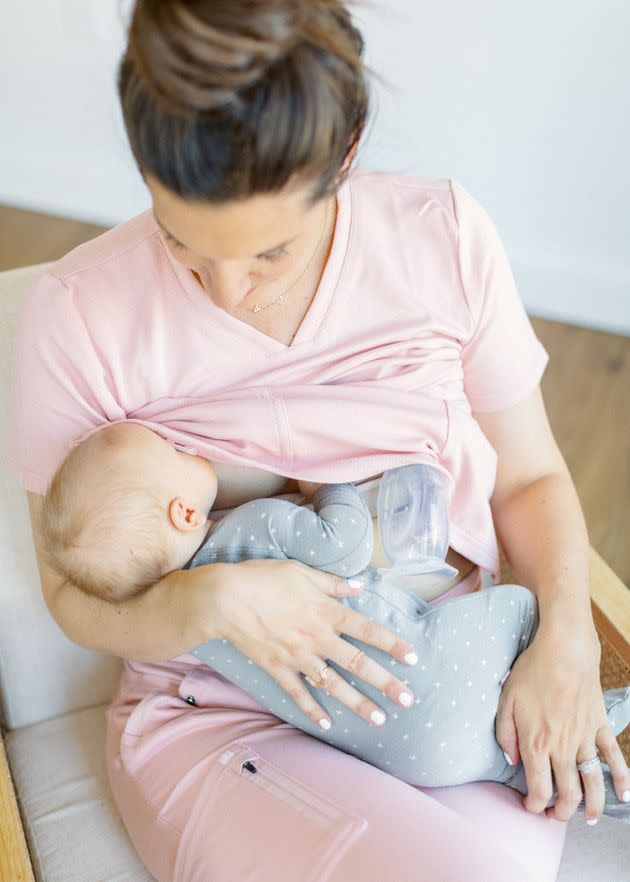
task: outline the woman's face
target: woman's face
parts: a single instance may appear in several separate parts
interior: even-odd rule
[[[250,310],[257,294],[262,302],[272,299],[295,280],[306,266],[322,234],[328,203],[337,204],[335,199],[325,199],[308,208],[306,189],[287,189],[281,193],[258,195],[245,200],[216,205],[185,200],[169,191],[154,177],[147,175],[146,179],[153,201],[153,212],[166,244],[176,260],[194,272],[217,307],[230,311],[243,307]],[[328,209],[329,228],[333,212]]]

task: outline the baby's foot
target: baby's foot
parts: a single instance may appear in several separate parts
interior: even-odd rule
[[[609,723],[615,736],[623,732],[630,723],[630,686],[604,691],[603,696]]]

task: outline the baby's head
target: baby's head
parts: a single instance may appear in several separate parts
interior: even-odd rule
[[[212,464],[204,458],[179,451],[159,435],[137,423],[123,422],[114,424],[96,433],[73,449],[55,474],[43,499],[41,525],[44,554],[50,567],[88,594],[112,601],[127,598],[152,585],[166,574],[183,567],[202,543],[210,526],[207,518],[217,494],[217,476]]]

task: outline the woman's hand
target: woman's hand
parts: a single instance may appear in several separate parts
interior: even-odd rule
[[[328,659],[346,669],[360,651],[339,635],[346,634],[389,653],[399,661],[406,663],[405,654],[415,653],[414,648],[386,628],[336,601],[334,597],[355,594],[359,591],[343,579],[293,560],[251,559],[230,565],[222,584],[213,594],[214,609],[212,615],[215,631],[274,678],[294,700],[307,716],[320,726],[323,719],[332,722],[305,685],[300,673],[308,674],[316,683],[320,678],[319,671]],[[364,653],[352,669],[353,678],[365,680],[404,708],[413,705],[413,695],[404,684]],[[371,715],[379,710],[384,724],[386,715],[379,707],[330,667],[327,671],[327,691],[372,725]],[[405,706],[398,699],[402,692],[411,697]]]
[[[596,632],[586,629],[576,631],[568,626],[562,635],[555,629],[540,627],[530,647],[519,656],[502,688],[496,722],[496,739],[515,764],[522,758],[529,790],[522,803],[529,812],[538,813],[546,807],[553,794],[551,772],[553,768],[558,795],[555,805],[546,811],[547,817],[567,822],[574,814],[582,798],[582,783],[584,787],[585,820],[599,819],[603,812],[605,797],[601,767],[589,774],[580,773],[576,764],[596,756],[598,748],[612,773],[616,794],[621,799],[623,792],[630,789],[630,775],[620,748],[608,722],[600,682],[599,668],[601,649]]]

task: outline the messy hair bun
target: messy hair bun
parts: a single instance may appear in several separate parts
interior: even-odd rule
[[[368,111],[367,68],[362,64],[363,38],[353,23],[346,3],[334,0],[137,0],[130,24],[127,49],[120,65],[118,83],[124,121],[133,151],[142,173],[150,172],[165,186],[182,197],[218,202],[281,189],[293,177],[310,185],[313,203],[339,186],[343,161],[361,137]]]

